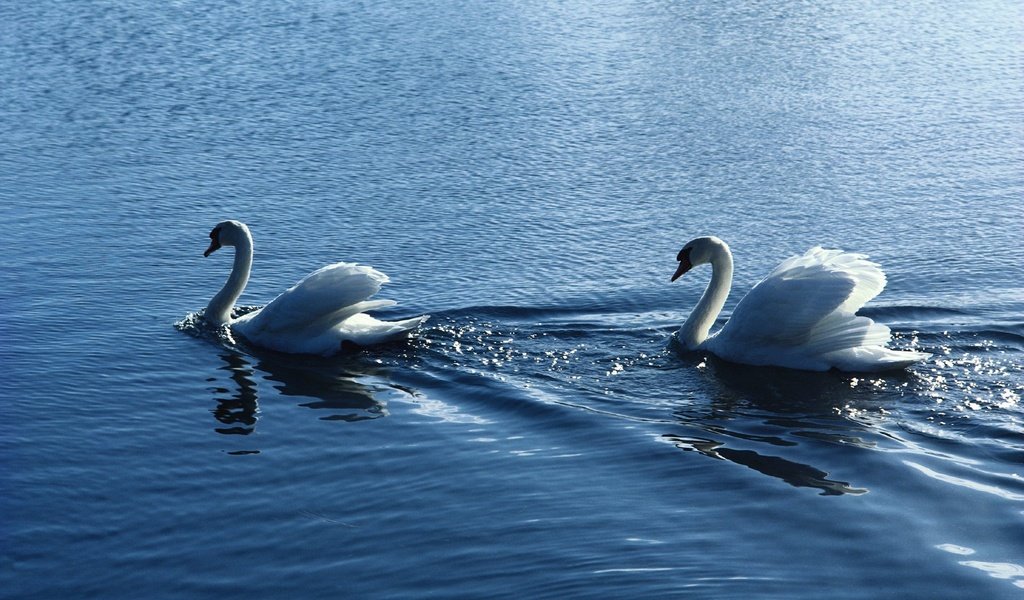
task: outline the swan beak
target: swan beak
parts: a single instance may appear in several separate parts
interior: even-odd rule
[[[688,254],[680,257],[680,264],[671,279],[672,283],[681,276],[692,268],[692,263],[690,262]]]
[[[208,249],[204,252],[203,257],[207,257],[221,247],[219,240],[213,239]]]

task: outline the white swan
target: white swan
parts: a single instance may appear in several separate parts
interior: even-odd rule
[[[889,328],[854,313],[884,289],[886,278],[880,267],[862,255],[813,247],[803,255],[789,258],[749,291],[733,310],[731,317],[717,333],[709,336],[710,328],[719,314],[730,291],[733,269],[732,255],[726,243],[715,237],[700,237],[686,244],[677,256],[679,266],[672,278],[672,282],[696,265],[711,263],[711,280],[694,310],[676,334],[679,342],[688,350],[706,350],[729,362],[817,371],[833,370],[865,372],[899,369],[928,358],[930,354],[913,351],[897,351],[886,348],[890,338]]]
[[[333,355],[349,344],[363,346],[404,338],[430,316],[422,316],[392,322],[376,320],[362,311],[395,305],[392,300],[368,300],[389,280],[386,275],[368,266],[340,262],[325,266],[311,273],[260,309],[232,319],[231,310],[247,284],[253,259],[253,241],[248,227],[241,222],[229,220],[218,224],[210,233],[211,243],[204,256],[208,256],[223,246],[234,246],[235,253],[232,271],[224,286],[209,302],[203,318],[216,325],[226,325],[255,345],[287,353]]]

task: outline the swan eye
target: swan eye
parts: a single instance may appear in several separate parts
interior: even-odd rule
[[[689,260],[689,255],[691,251],[691,248],[685,247],[678,253],[676,261],[681,262],[685,259]]]
[[[216,240],[218,239],[221,229],[220,227],[215,227],[208,236],[214,241],[218,241]]]

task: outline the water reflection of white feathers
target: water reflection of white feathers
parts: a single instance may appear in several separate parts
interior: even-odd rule
[[[904,455],[903,464],[910,468],[907,477],[924,476],[941,483],[1018,502],[1024,500],[1024,488],[1017,470],[1022,454],[1013,442],[1020,434],[1002,418],[988,419],[984,409],[973,407],[957,384],[957,372],[940,359],[935,366],[948,375],[946,379],[923,370],[890,373],[883,377],[853,377],[832,373],[810,373],[736,365],[708,357],[695,365],[701,373],[699,401],[684,404],[673,412],[683,431],[664,434],[661,439],[687,451],[744,466],[797,487],[818,488],[823,495],[858,494],[867,491],[863,481],[857,486],[837,479],[856,479],[868,455],[857,455],[860,450]],[[981,387],[994,399],[989,406],[1006,410],[1016,407],[1014,394],[1001,385],[1006,375],[998,359],[988,363],[989,378],[975,369],[970,376],[972,398],[981,396]],[[931,389],[932,379],[943,379],[935,404],[920,403],[922,389]],[[1003,459],[1007,469],[991,469],[991,460],[980,467],[974,452]],[[979,362],[968,356],[947,361],[972,365]],[[818,452],[822,444],[843,449],[838,452]],[[815,457],[815,467],[803,462],[809,455]],[[842,473],[843,477],[827,477],[832,470]],[[823,457],[831,457],[833,464],[821,464]]]
[[[289,356],[267,356],[255,357],[228,350],[220,355],[225,364],[220,369],[229,372],[232,387],[220,386],[213,388],[217,402],[213,415],[222,424],[215,431],[225,434],[245,435],[253,432],[259,419],[259,404],[263,382],[268,382],[278,395],[307,399],[298,406],[324,412],[318,417],[323,420],[353,422],[387,416],[387,400],[397,394],[411,396],[413,393],[388,382],[386,370],[348,361],[343,364],[321,364],[317,361]]]
[[[229,435],[246,435],[253,432],[260,417],[259,401],[274,394],[309,399],[298,406],[328,412],[319,418],[328,421],[356,422],[389,415],[388,404],[396,401],[408,404],[410,412],[441,421],[457,423],[484,423],[486,419],[466,412],[443,398],[443,394],[435,394],[419,387],[421,383],[430,388],[430,381],[412,378],[417,384],[396,383],[394,358],[401,357],[407,366],[409,346],[403,343],[387,344],[378,347],[380,353],[354,351],[330,357],[285,354],[257,348],[234,336],[229,327],[212,325],[203,318],[203,311],[197,311],[174,324],[176,328],[192,336],[219,346],[224,364],[219,370],[228,371],[231,383],[212,387],[218,403],[212,412],[221,425],[216,432]],[[234,308],[233,315],[243,315],[256,309],[242,306]],[[274,392],[260,386],[269,382]],[[221,377],[210,377],[209,382],[221,381]]]
[[[324,420],[353,422],[387,416],[387,401],[399,397],[415,398],[416,392],[390,382],[388,368],[370,363],[359,352],[332,358],[301,355],[293,355],[261,350],[234,338],[227,326],[212,326],[204,320],[201,311],[190,314],[175,325],[179,330],[221,346],[220,357],[225,364],[218,369],[229,372],[230,385],[219,385],[213,388],[218,404],[212,413],[222,425],[215,430],[222,434],[245,435],[253,432],[260,416],[259,401],[271,393],[266,388],[261,392],[259,388],[267,382],[280,395],[308,399],[298,405],[327,413],[319,417]],[[236,308],[235,314],[244,314],[254,309],[249,307]],[[219,381],[218,376],[208,380]]]
[[[847,410],[859,402],[846,377],[833,373],[813,373],[774,368],[737,365],[708,356],[697,366],[709,376],[702,379],[709,387],[702,396],[711,400],[683,406],[674,412],[677,422],[686,429],[697,433],[664,434],[661,438],[681,449],[746,467],[794,486],[818,489],[822,495],[863,494],[868,490],[831,477],[825,468],[804,463],[808,453],[797,449],[802,444],[823,443],[852,448],[873,449],[876,444],[871,423],[851,418]],[[786,455],[795,455],[802,458],[794,461]]]

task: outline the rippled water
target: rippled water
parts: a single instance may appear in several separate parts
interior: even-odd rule
[[[0,9],[0,356],[0,587],[5,597],[778,597],[1019,597],[1024,591],[1024,271],[1020,257],[1024,184],[1024,16],[1017,2],[873,4],[853,3],[609,3],[335,2],[163,3],[135,1],[9,3]],[[724,237],[736,255],[735,290],[726,310],[781,259],[817,244],[867,253],[886,268],[890,285],[863,313],[894,328],[895,345],[935,353],[934,359],[905,372],[868,377],[750,368],[674,351],[668,343],[708,280],[704,270],[669,284],[680,245],[701,233]],[[323,263],[345,260],[374,265],[393,278],[382,295],[401,302],[382,316],[434,315],[411,342],[330,359],[271,355],[222,338],[195,319],[230,268],[226,253],[202,259],[210,228],[224,217],[247,221],[256,239],[256,262],[242,305],[257,307]]]

